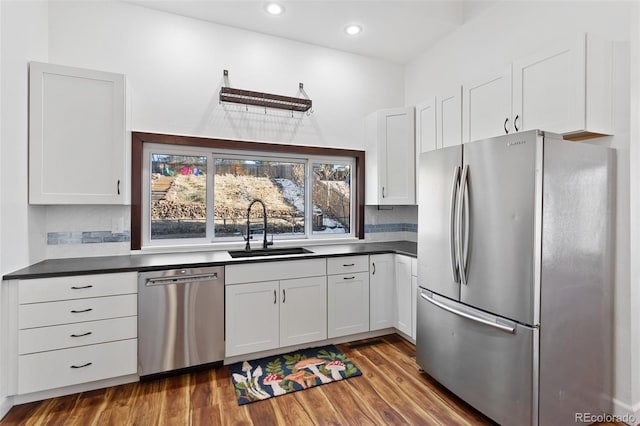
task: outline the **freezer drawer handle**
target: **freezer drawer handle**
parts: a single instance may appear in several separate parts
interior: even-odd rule
[[[468,319],[500,330],[506,332],[513,334],[515,333],[515,327],[511,327],[493,322],[487,320],[450,307],[437,301],[421,292],[420,296],[427,301],[442,309],[454,314]]]

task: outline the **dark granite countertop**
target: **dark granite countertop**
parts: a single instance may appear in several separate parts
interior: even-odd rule
[[[124,272],[139,272],[194,267],[215,266],[255,262],[265,262],[289,260],[307,258],[328,257],[388,253],[396,253],[416,257],[417,251],[417,243],[408,241],[395,241],[389,242],[355,243],[327,245],[306,246],[313,253],[232,259],[226,250],[217,250],[193,252],[112,256],[59,259],[46,260],[3,276],[3,280],[46,278],[59,276],[82,275]]]

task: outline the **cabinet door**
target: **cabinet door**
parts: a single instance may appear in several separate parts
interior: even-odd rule
[[[462,138],[462,121],[461,117],[462,113],[461,90],[460,85],[446,92],[442,95],[437,97],[437,105],[436,109],[437,119],[437,144],[438,148],[460,145]]]
[[[503,72],[488,77],[470,82],[463,85],[463,144],[473,141],[501,135],[510,132],[512,127],[511,118],[511,66]]]
[[[381,135],[384,139],[384,155],[380,157],[381,189],[381,204],[397,205],[402,204],[415,204],[415,173],[414,164],[415,160],[414,151],[414,115],[413,108],[403,108],[384,114],[383,119],[384,124]]]
[[[280,347],[327,339],[327,317],[326,276],[286,280],[280,281]]]
[[[585,35],[555,43],[552,47],[513,63],[513,86],[514,126],[519,130],[541,129],[557,133],[563,133],[585,128],[585,54]]]
[[[436,106],[437,102],[435,97],[434,97],[416,106],[415,115],[415,132],[416,166],[416,204],[419,192],[419,182],[418,175],[420,154],[425,152],[432,151],[438,148],[437,143],[437,127]]]
[[[411,297],[412,319],[412,323],[411,336],[414,340],[416,339],[417,321],[417,308],[418,286],[418,281],[417,276],[412,275],[411,280],[411,289],[412,293]]]
[[[370,205],[398,205],[415,204],[415,157],[414,124],[414,110],[412,106],[407,108],[395,108],[378,111],[368,116],[365,120],[365,136],[367,147],[366,176],[366,203]]]
[[[370,329],[371,331],[395,326],[395,306],[396,302],[395,293],[395,254],[370,255]]]
[[[396,328],[408,336],[412,334],[412,290],[411,267],[411,258],[406,256],[397,255],[395,265],[395,285],[396,307]]]
[[[125,195],[128,185],[125,175],[126,142],[125,133],[125,75],[33,62],[30,66],[29,145],[29,203],[34,204],[124,204],[128,202]]]
[[[331,338],[354,334],[369,331],[369,272],[362,272],[360,273],[354,273],[328,276],[328,337]]]
[[[226,336],[225,353],[226,357],[277,348],[279,344],[279,286],[278,281],[268,281],[247,284],[227,285],[225,289],[225,332]]]
[[[416,141],[416,152],[419,156],[420,153],[431,151],[437,149],[436,114],[436,98],[434,97],[416,106],[415,115],[415,127],[416,131],[415,135]]]

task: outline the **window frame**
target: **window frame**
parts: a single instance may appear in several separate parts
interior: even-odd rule
[[[325,160],[330,162],[353,158],[352,176],[357,180],[351,189],[353,195],[352,209],[355,238],[364,239],[364,224],[365,152],[360,150],[259,142],[140,132],[131,132],[131,250],[140,250],[145,246],[152,247],[160,243],[148,244],[149,237],[145,240],[144,234],[150,224],[150,218],[145,226],[143,214],[149,211],[149,206],[143,206],[144,181],[150,170],[144,170],[144,151],[146,144],[169,145],[165,148],[184,155],[188,150],[197,153],[206,153],[209,161],[213,161],[216,153],[225,155],[220,151],[231,151],[237,153],[241,151],[258,152],[261,156],[286,157],[300,156],[305,158],[314,157],[313,161],[305,167],[312,168],[312,163]],[[210,247],[217,244],[210,239],[209,229],[207,229],[207,241],[191,241],[187,239],[169,239],[159,240],[165,245],[183,246],[188,245]],[[310,227],[303,238],[307,241],[335,240],[340,237],[344,238],[345,234],[338,234],[334,236],[318,234],[313,235]],[[308,180],[305,205],[310,206],[311,188]],[[208,181],[207,197],[210,190],[213,195],[213,183]],[[207,210],[207,221],[210,213],[213,216],[213,203]],[[306,170],[306,179],[311,180],[311,170]],[[309,213],[305,211],[305,221]],[[206,198],[209,207],[210,199]]]

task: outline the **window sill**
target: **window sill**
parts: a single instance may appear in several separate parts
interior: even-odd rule
[[[136,254],[176,253],[189,252],[241,250],[245,248],[245,242],[220,243],[181,245],[168,245],[164,246],[158,245],[142,247],[140,251],[135,251]],[[269,247],[277,248],[300,247],[308,247],[326,245],[362,243],[366,241],[350,236],[342,238],[316,239],[275,240],[274,245]],[[256,240],[251,242],[251,247],[255,249],[261,248],[261,241]]]

